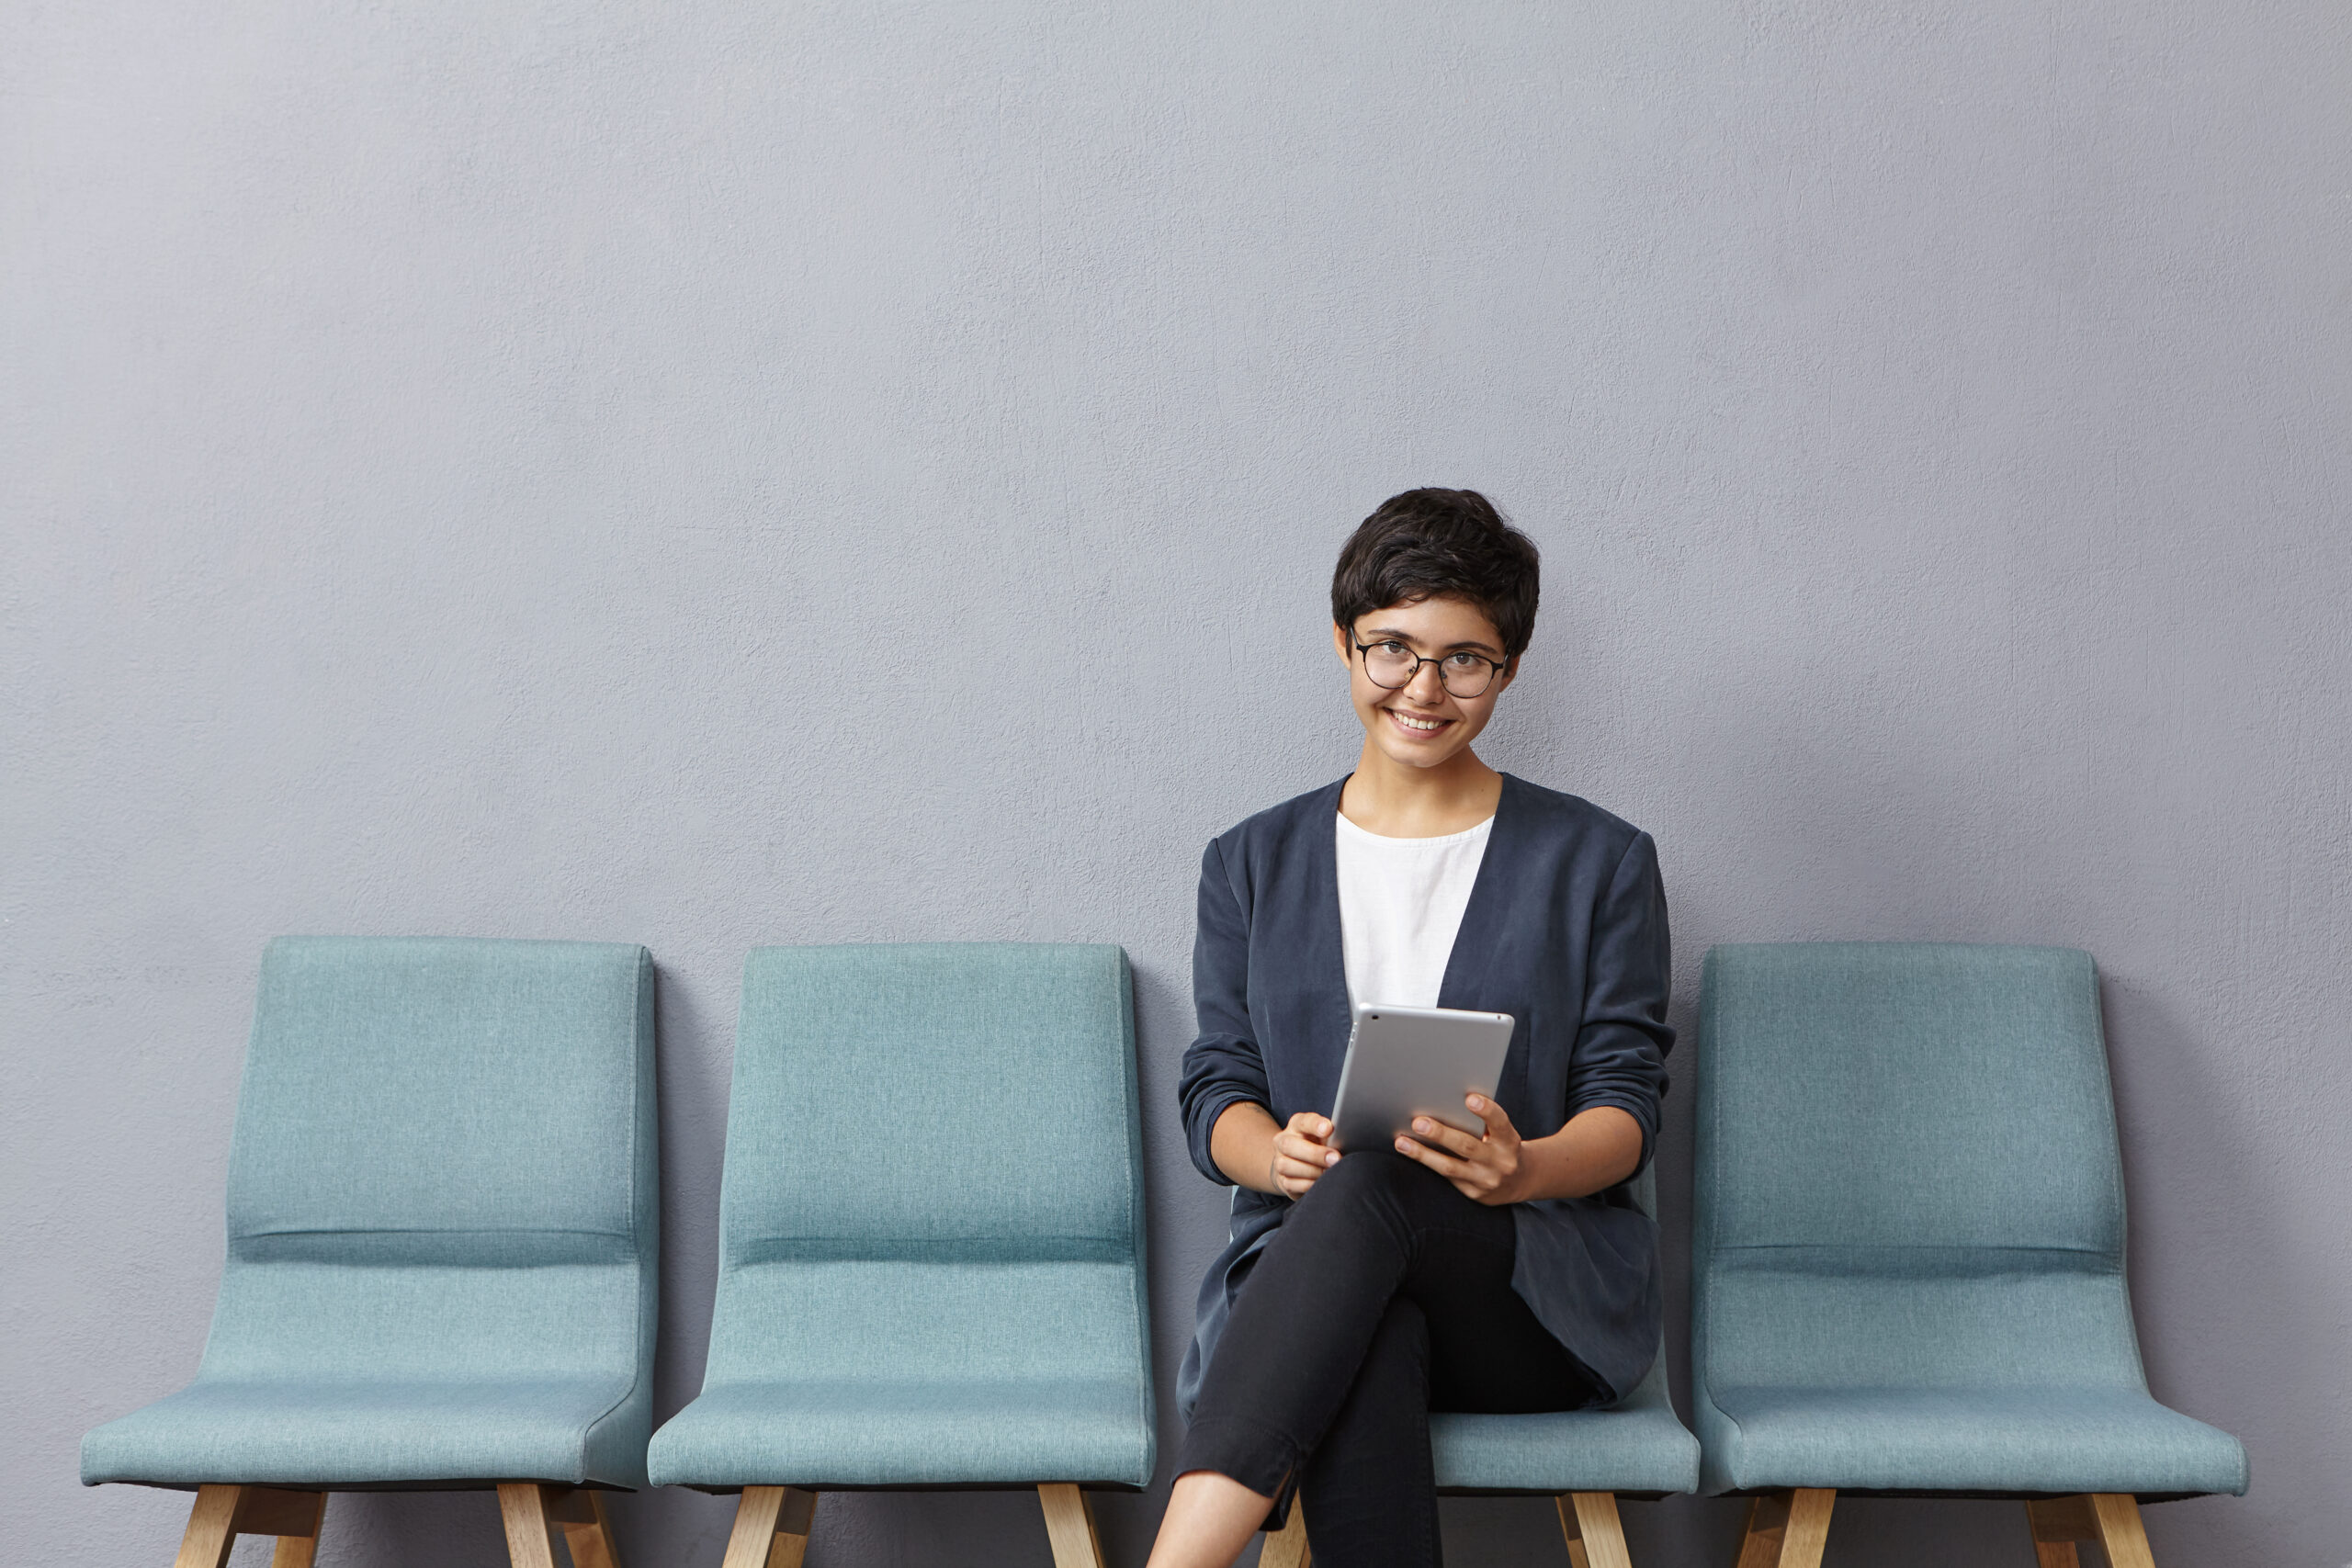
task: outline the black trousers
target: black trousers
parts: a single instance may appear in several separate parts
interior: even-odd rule
[[[1193,1422],[1180,1451],[1178,1472],[1216,1471],[1263,1494],[1281,1495],[1295,1479],[1317,1568],[1380,1568],[1442,1563],[1428,1418],[1430,1410],[1521,1414],[1577,1408],[1604,1395],[1599,1382],[1547,1332],[1510,1285],[1516,1238],[1510,1210],[1476,1203],[1428,1168],[1386,1149],[1347,1154],[1297,1201],[1242,1285],[1202,1384]]]

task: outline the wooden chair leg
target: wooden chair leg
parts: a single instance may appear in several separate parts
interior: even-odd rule
[[[1294,1495],[1286,1522],[1281,1531],[1269,1533],[1261,1549],[1259,1568],[1311,1568],[1312,1555],[1305,1527],[1303,1500]]]
[[[295,1492],[266,1487],[243,1486],[234,1522],[236,1533],[243,1535],[271,1535],[277,1537],[271,1568],[311,1568],[317,1550],[326,1496],[323,1492]]]
[[[1056,1568],[1105,1568],[1090,1505],[1080,1486],[1068,1483],[1040,1483],[1038,1490]]]
[[[546,1486],[538,1487],[542,1506],[549,1522],[563,1537],[574,1568],[620,1568],[616,1543],[611,1532],[605,1495],[597,1489]]]
[[[802,1568],[813,1526],[813,1516],[817,1499],[816,1492],[787,1487],[780,1505],[775,1534],[765,1568]]]
[[[504,1483],[496,1486],[503,1528],[512,1568],[557,1568],[553,1539],[553,1529],[544,1488],[533,1483]]]
[[[1555,1503],[1573,1568],[1631,1568],[1629,1552],[1624,1540],[1614,1495],[1608,1493],[1577,1493],[1557,1496]]]
[[[2028,1501],[2026,1508],[2039,1568],[2080,1568],[2076,1543],[2097,1539],[2096,1521],[2087,1497],[2076,1496]]]
[[[1591,1560],[1576,1517],[1572,1495],[1561,1495],[1555,1498],[1555,1504],[1564,1535],[1570,1568],[1591,1568]]]
[[[2112,1568],[2154,1568],[2153,1555],[2143,1529],[2136,1499],[2132,1495],[2092,1495],[2091,1498],[2098,1537]]]
[[[2079,1568],[2077,1542],[2096,1541],[2103,1548],[2110,1568],[2154,1568],[2153,1560],[2134,1496],[2124,1495],[2088,1495],[2030,1501],[2027,1507],[2040,1568]]]
[[[1738,1560],[1738,1568],[1818,1568],[1825,1548],[1836,1491],[1825,1488],[1798,1488],[1792,1491],[1756,1497],[1752,1506]]]
[[[271,1558],[271,1568],[312,1568],[318,1543],[316,1535],[307,1537],[298,1536],[279,1536]]]
[[[235,1485],[209,1484],[199,1487],[173,1568],[223,1568],[235,1540],[234,1518],[243,1488]]]
[[[817,1494],[788,1486],[746,1486],[742,1492],[722,1568],[801,1568],[811,1531]]]
[[[277,1537],[272,1568],[311,1568],[325,1500],[323,1492],[299,1492],[272,1487],[233,1484],[208,1484],[199,1488],[174,1568],[222,1568],[239,1535]]]

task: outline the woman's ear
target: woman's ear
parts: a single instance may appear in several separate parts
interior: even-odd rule
[[[1333,626],[1333,644],[1337,654],[1342,664],[1353,667],[1352,640],[1348,628],[1335,622]]]

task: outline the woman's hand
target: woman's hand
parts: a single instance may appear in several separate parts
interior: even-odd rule
[[[1463,1194],[1482,1204],[1501,1205],[1526,1198],[1521,1140],[1504,1111],[1486,1097],[1473,1093],[1465,1097],[1465,1107],[1485,1122],[1486,1135],[1480,1138],[1428,1117],[1415,1118],[1410,1136],[1399,1135],[1396,1140],[1396,1150],[1446,1177]]]
[[[1311,1112],[1298,1112],[1274,1135],[1269,1170],[1274,1191],[1295,1201],[1304,1194],[1329,1167],[1337,1163],[1341,1155],[1327,1145],[1334,1128],[1328,1119]]]
[[[1340,1156],[1328,1144],[1334,1128],[1327,1118],[1308,1111],[1293,1115],[1286,1125],[1278,1125],[1268,1109],[1255,1102],[1238,1101],[1224,1110],[1212,1131],[1211,1155],[1219,1170],[1238,1185],[1294,1199],[1301,1197]]]

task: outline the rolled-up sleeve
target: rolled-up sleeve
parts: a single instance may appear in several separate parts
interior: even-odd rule
[[[1671,984],[1671,955],[1667,907],[1654,841],[1642,832],[1630,842],[1593,914],[1583,1018],[1569,1064],[1567,1114],[1604,1105],[1620,1107],[1634,1118],[1642,1132],[1641,1170],[1653,1155],[1659,1117],[1659,1102],[1668,1082],[1663,1061],[1676,1039],[1666,1021]]]
[[[1234,1185],[1211,1156],[1211,1135],[1218,1119],[1231,1105],[1248,1100],[1263,1106],[1271,1104],[1268,1077],[1248,1010],[1249,926],[1218,844],[1213,840],[1204,853],[1200,884],[1193,967],[1198,1034],[1184,1057],[1178,1092],[1191,1156],[1202,1173],[1221,1185]]]

